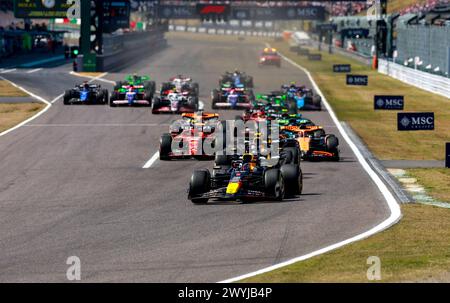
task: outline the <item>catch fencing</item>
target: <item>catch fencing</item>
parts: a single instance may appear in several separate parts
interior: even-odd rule
[[[449,77],[450,71],[450,26],[435,26],[411,25],[410,26],[400,27],[397,30],[397,39],[396,43],[398,54],[397,61],[402,62],[419,57],[422,62],[422,66],[426,66],[431,65],[429,69],[433,69],[437,68]]]
[[[379,65],[378,70],[380,73],[388,75],[394,78],[406,83],[431,92],[441,95],[450,99],[450,79],[442,76],[435,75],[408,67],[395,63],[385,60],[379,60]]]

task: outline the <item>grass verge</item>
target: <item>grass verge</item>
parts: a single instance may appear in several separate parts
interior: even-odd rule
[[[410,169],[406,170],[408,175],[414,178],[416,178],[418,183],[423,186],[429,195],[433,198],[438,201],[450,203],[450,169],[443,168],[441,169],[435,168],[437,169]]]
[[[40,103],[0,103],[0,133],[10,128],[31,117],[44,108],[46,104]]]
[[[27,97],[28,95],[24,92],[10,84],[9,82],[4,80],[0,80],[0,97]]]
[[[430,206],[415,204],[411,204],[401,207],[404,217],[401,222],[388,230],[373,236],[365,240],[354,243],[332,252],[267,273],[244,280],[242,282],[368,282],[367,271],[371,267],[367,263],[367,259],[371,256],[379,256],[381,263],[381,282],[402,282],[409,281],[413,282],[432,281],[450,281],[450,223],[450,210]]]
[[[356,61],[340,55],[331,55],[325,52],[321,52],[323,61],[309,61],[305,58],[289,51],[289,46],[283,42],[271,42],[271,45],[279,49],[282,53],[309,70],[341,121],[348,122],[379,159],[393,159],[400,160],[404,159],[419,160],[443,160],[445,153],[445,142],[450,141],[450,99],[424,91],[379,73]],[[405,95],[405,112],[426,111],[435,112],[436,122],[436,131],[397,132],[397,111],[374,111],[373,106],[374,95],[392,95]],[[346,86],[345,74],[337,74],[332,72],[332,64],[352,64],[352,73],[368,75],[370,84],[366,87],[356,87]]]

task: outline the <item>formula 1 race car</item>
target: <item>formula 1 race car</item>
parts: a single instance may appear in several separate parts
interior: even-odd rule
[[[255,97],[253,92],[251,89],[247,89],[242,85],[235,86],[229,83],[224,83],[226,84],[221,85],[220,89],[214,89],[212,92],[212,109],[247,109],[252,108]]]
[[[125,81],[121,81],[117,82],[111,95],[109,103],[112,108],[119,105],[130,105],[128,106],[137,105],[152,106],[152,102],[155,91],[155,81],[149,81],[150,77],[146,76],[139,76],[135,74],[134,75],[130,75],[125,78]]]
[[[108,102],[109,94],[107,89],[102,89],[101,85],[95,84],[90,84],[87,82],[82,83],[84,84],[77,85],[73,88],[65,91],[63,99],[63,103],[66,105],[77,104],[107,104]]]
[[[137,89],[141,90],[149,95],[154,95],[156,89],[156,85],[154,81],[150,81],[151,78],[148,76],[140,76],[136,74],[132,74],[134,75],[130,75],[126,76],[124,81],[118,81],[114,87],[114,91],[119,91],[124,89],[124,87],[133,86]]]
[[[207,203],[209,199],[218,199],[223,200],[248,202],[255,199],[264,200],[271,199],[281,201],[287,196],[294,196],[302,194],[303,182],[303,175],[299,165],[293,164],[285,164],[281,157],[277,164],[270,166],[262,164],[260,156],[254,156],[250,154],[246,154],[240,157],[236,156],[217,156],[212,174],[207,170],[197,170],[192,174],[189,186],[189,190],[188,199],[195,204],[203,204]]]
[[[198,90],[192,87],[182,86],[180,91],[173,83],[163,83],[160,93],[160,96],[154,98],[152,113],[154,114],[165,113],[191,113],[196,112],[199,108]]]
[[[304,86],[298,86],[293,82],[289,85],[283,85],[282,88],[284,94],[285,94],[288,101],[294,101],[293,103],[297,108],[297,110],[311,110],[320,111],[322,107],[322,100],[320,95],[314,95],[312,90],[308,89]]]
[[[339,140],[334,134],[327,134],[323,128],[319,126],[308,126],[305,125],[301,126],[282,126],[280,132],[280,139],[292,138],[296,139],[298,142],[301,154],[301,158],[305,160],[325,160],[338,161],[340,160],[339,151]]]
[[[281,57],[278,52],[275,48],[265,48],[262,52],[260,56],[258,66],[263,67],[261,66],[273,65],[277,66],[279,69],[281,66]]]
[[[170,128],[170,133],[162,134],[160,141],[160,147],[159,152],[160,160],[182,159],[191,158],[209,160],[215,158],[213,154],[209,155],[205,154],[202,147],[207,143],[214,147],[215,131],[219,124],[220,123],[218,114],[210,113],[203,113],[200,115],[192,113],[187,113],[182,115],[182,119],[173,122]]]
[[[186,77],[188,76],[179,75],[178,76],[172,77],[169,81],[169,82],[163,84],[164,87],[165,85],[166,89],[168,89],[172,88],[171,85],[179,91],[189,91],[193,95],[199,96],[199,84],[193,82],[192,78]]]
[[[221,86],[225,84],[231,84],[235,86],[242,86],[246,88],[253,88],[254,86],[253,77],[246,74],[237,70],[236,69],[234,73],[226,72],[222,76],[220,80],[219,81],[219,86]]]

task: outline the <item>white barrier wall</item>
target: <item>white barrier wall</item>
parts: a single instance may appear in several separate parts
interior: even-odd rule
[[[406,83],[431,92],[441,95],[450,99],[450,78],[447,78],[420,71],[398,64],[384,60],[379,60],[379,65],[378,70],[380,73],[388,75],[394,78]]]

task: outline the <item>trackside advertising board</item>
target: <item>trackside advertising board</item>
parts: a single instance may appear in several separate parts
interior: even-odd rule
[[[40,0],[36,1],[24,0],[14,0],[14,16],[17,18],[29,18],[33,19],[42,18],[67,18],[67,13],[69,9],[74,5],[72,2],[65,0]]]
[[[349,64],[337,64],[333,65],[333,72],[338,73],[347,73],[351,72],[351,65]]]
[[[347,85],[358,86],[367,86],[368,84],[368,76],[366,75],[347,75],[346,80]]]
[[[377,95],[375,96],[374,97],[374,109],[377,110],[403,110],[404,108],[404,96],[391,96],[381,95]]]
[[[426,112],[422,113],[398,113],[398,131],[409,131],[430,130],[434,130],[435,126],[435,120],[434,113],[430,112]]]

